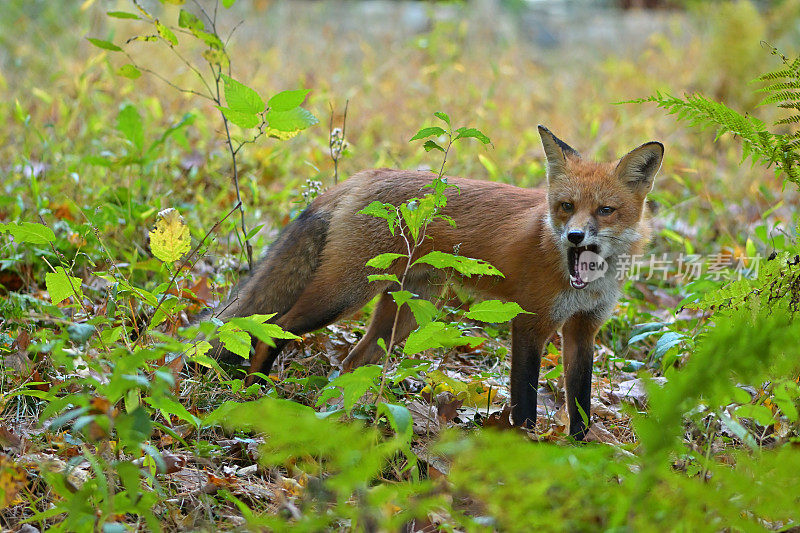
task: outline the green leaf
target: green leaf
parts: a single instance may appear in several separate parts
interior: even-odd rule
[[[557,379],[562,375],[563,371],[563,364],[558,364],[550,370],[543,375],[547,379],[553,380]]]
[[[368,282],[383,281],[390,281],[400,284],[399,280],[395,274],[376,274],[368,276]]]
[[[771,426],[774,422],[774,416],[770,409],[762,404],[746,404],[748,405],[743,405],[736,408],[735,413],[738,417],[752,419],[762,426]]]
[[[454,140],[465,138],[475,138],[484,144],[490,144],[491,142],[489,138],[484,134],[480,131],[474,128],[465,128],[463,127],[456,130],[457,134]]]
[[[146,402],[155,408],[160,410],[165,419],[169,420],[171,414],[180,419],[190,423],[196,427],[201,426],[201,421],[197,416],[193,415],[179,402],[162,394],[157,394],[145,399]]]
[[[247,332],[239,330],[225,329],[223,326],[218,333],[218,338],[226,349],[239,356],[245,359],[249,359],[251,344],[251,337]]]
[[[366,207],[356,213],[359,214],[363,214],[387,220],[390,232],[394,236],[398,218],[397,212],[395,208],[392,204],[384,203],[377,201],[373,201]]]
[[[139,20],[140,18],[139,16],[133,13],[122,11],[107,11],[107,16],[115,18],[124,19],[134,19]]]
[[[286,132],[291,133],[298,132],[318,123],[318,119],[307,110],[301,107],[296,107],[286,111],[278,111],[274,109],[270,109],[266,114],[266,119],[270,129],[279,132]]]
[[[424,143],[423,148],[427,151],[425,152],[430,152],[430,151],[435,149],[440,151],[444,153],[446,151],[441,146],[434,141],[432,140],[428,140]]]
[[[16,223],[12,222],[5,224],[0,224],[0,233],[7,231],[10,232],[16,242],[22,243],[41,244],[46,244],[55,240],[55,234],[49,227],[42,224],[28,222]]]
[[[433,251],[416,260],[413,265],[421,263],[428,264],[439,269],[451,268],[468,277],[475,275],[495,275],[504,277],[502,273],[490,264],[481,260],[459,256],[439,251]]]
[[[471,305],[469,312],[465,313],[465,317],[475,320],[492,323],[507,322],[519,314],[525,312],[516,302],[504,302],[497,300],[487,300]]]
[[[783,414],[792,422],[797,423],[799,416],[795,402],[798,396],[798,385],[793,382],[784,382],[776,385],[773,391],[774,397],[774,401],[778,406]]]
[[[686,337],[685,335],[677,332],[669,331],[661,336],[657,342],[655,347],[654,356],[655,359],[659,359],[664,356],[664,354],[673,347],[681,343]]]
[[[205,25],[198,17],[191,13],[181,8],[179,15],[178,24],[179,27],[200,31],[205,29]]]
[[[405,406],[381,402],[377,407],[377,413],[380,417],[381,414],[385,415],[392,429],[400,436],[407,440],[411,438],[413,431],[413,422],[412,417],[409,411]]]
[[[252,115],[262,112],[265,107],[264,101],[255,90],[247,86],[225,74],[222,74],[224,85],[225,100],[231,110],[238,111]]]
[[[731,417],[726,410],[722,410],[719,416],[721,423],[736,436],[752,449],[759,449],[759,445],[751,433],[740,423]]]
[[[222,3],[225,8],[229,8],[237,1],[235,0],[223,0]]]
[[[81,286],[82,282],[80,278],[68,275],[64,268],[59,266],[51,273],[47,273],[45,277],[46,286],[52,303],[57,304],[70,297],[75,297],[76,293],[79,299],[83,297]]]
[[[268,102],[270,109],[277,111],[288,111],[298,107],[302,104],[310,90],[299,89],[297,90],[291,90],[283,91],[273,96]]]
[[[434,304],[427,300],[423,299],[414,298],[414,294],[405,290],[403,291],[395,291],[390,293],[397,306],[408,305],[414,316],[418,326],[423,325],[433,320],[438,313],[438,310]]]
[[[298,339],[296,335],[284,330],[276,324],[272,323],[263,323],[262,315],[253,315],[253,317],[237,317],[233,318],[227,323],[251,334],[260,340],[274,347],[273,339],[277,338],[284,339]]]
[[[155,23],[158,34],[162,38],[173,46],[177,46],[178,42],[177,38],[173,32],[168,27],[156,20]]]
[[[369,389],[375,385],[376,378],[380,376],[382,371],[382,367],[378,365],[366,365],[357,368],[352,372],[342,374],[323,388],[323,391],[336,387],[340,388],[345,399],[343,400],[344,408],[348,413],[352,410],[356,403]],[[326,400],[321,398],[317,401],[317,406],[321,406]],[[327,400],[329,395],[325,395]]]
[[[118,115],[117,122],[117,129],[131,142],[138,152],[142,151],[144,144],[144,132],[142,119],[137,109],[133,105],[127,104],[121,109]]]
[[[211,50],[207,50],[203,53],[203,57],[210,62],[214,64],[228,64],[227,57],[223,51],[224,45],[218,36],[210,32],[198,30],[192,30],[193,34],[209,46]]]
[[[239,111],[219,106],[215,106],[222,111],[226,119],[235,125],[245,129],[255,128],[260,123],[260,119],[259,115],[241,111]]]
[[[122,51],[122,48],[108,41],[92,38],[87,38],[88,41],[95,46],[106,50],[119,52]]]
[[[449,117],[446,112],[440,111],[438,111],[434,113],[434,117],[435,116],[440,119],[447,123],[449,127],[452,124]]]
[[[665,324],[661,322],[650,322],[637,325],[634,330],[637,333],[631,337],[628,342],[629,346],[650,336],[657,334],[663,328]]]
[[[450,348],[455,346],[466,345],[474,347],[483,343],[485,339],[469,336],[462,336],[460,330],[452,325],[434,321],[425,324],[410,334],[403,349],[403,353],[410,355],[419,353],[429,349],[444,348]]]
[[[147,410],[142,407],[138,407],[129,413],[121,413],[114,418],[114,425],[121,443],[129,450],[135,450],[139,444],[148,440],[152,432],[153,426]]]
[[[436,126],[432,126],[430,127],[425,127],[420,129],[409,141],[410,142],[432,136],[439,136],[447,133],[442,127]]]
[[[401,257],[405,257],[404,254],[396,253],[384,253],[370,259],[366,262],[366,266],[378,269],[385,269],[389,267],[395,260]]]
[[[130,79],[136,79],[140,77],[141,73],[139,69],[132,64],[124,64],[115,72],[119,75],[126,77]]]

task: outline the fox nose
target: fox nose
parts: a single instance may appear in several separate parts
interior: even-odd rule
[[[580,230],[570,230],[567,235],[567,239],[573,244],[576,245],[580,244],[583,240],[585,236],[584,231]]]

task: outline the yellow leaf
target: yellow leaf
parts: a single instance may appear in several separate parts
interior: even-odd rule
[[[184,222],[178,211],[173,208],[169,208],[160,212],[154,230],[149,233],[150,237],[150,247],[153,255],[163,262],[174,262],[181,258],[190,248],[190,239],[189,228]]]

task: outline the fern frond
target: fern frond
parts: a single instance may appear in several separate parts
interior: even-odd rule
[[[782,69],[770,72],[760,75],[757,79],[760,81],[769,81],[779,79],[791,78],[796,76],[797,72],[789,68]]]
[[[782,91],[792,89],[800,89],[800,80],[795,80],[786,82],[775,83],[762,88],[757,89],[756,92],[771,92]]]
[[[787,124],[785,125],[800,123],[800,115],[794,115],[774,122],[774,125],[780,125]],[[794,134],[796,135],[800,135],[800,131]]]
[[[766,97],[761,101],[759,105],[771,104],[775,103],[794,102],[800,102],[800,92],[782,91],[777,91]]]

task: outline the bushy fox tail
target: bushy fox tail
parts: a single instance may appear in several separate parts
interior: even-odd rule
[[[255,314],[276,314],[271,321],[277,320],[292,307],[308,284],[320,263],[330,224],[331,213],[309,207],[304,211],[282,231],[277,239],[269,248],[266,254],[255,266],[251,274],[236,287],[229,298],[213,312],[202,317],[214,316],[222,320]],[[225,349],[217,342],[212,342],[213,349],[210,355],[218,360],[228,363],[240,362],[241,358]]]

